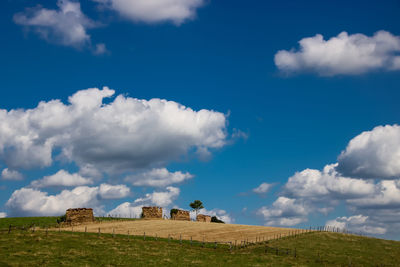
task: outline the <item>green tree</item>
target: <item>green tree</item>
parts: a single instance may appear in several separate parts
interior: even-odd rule
[[[196,215],[196,218],[200,209],[204,208],[203,203],[199,200],[195,200],[194,202],[190,203],[190,207],[195,211]]]

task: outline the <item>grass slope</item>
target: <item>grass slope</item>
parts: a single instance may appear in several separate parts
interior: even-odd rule
[[[1,218],[0,221],[0,229],[8,229],[11,224],[13,226],[11,227],[16,227],[20,228],[23,227],[27,228],[35,226],[36,227],[42,227],[40,228],[49,227],[55,227],[58,225],[56,219],[60,217],[14,217],[12,218]]]
[[[162,239],[147,238],[118,235],[103,234],[99,236],[93,233],[50,232],[47,234],[43,231],[37,231],[33,233],[30,231],[12,230],[10,234],[3,231],[0,235],[0,266],[99,266],[185,266],[189,265],[202,266],[214,265],[221,266],[398,266],[400,259],[400,242],[332,233],[317,232],[268,242],[269,248],[265,254],[265,245],[256,245],[230,251],[228,246],[220,246],[214,250],[212,243],[204,248],[198,243],[191,246],[189,242],[169,241]],[[293,252],[296,247],[296,258]]]
[[[43,228],[49,227],[50,228],[54,227],[58,227],[57,219],[60,217],[13,217],[9,218],[0,218],[0,230],[8,229],[10,225],[14,228],[23,228],[21,227],[27,228],[34,227],[32,226]],[[124,221],[128,221],[139,220],[137,219],[115,218],[111,217],[96,217],[96,220],[100,222]]]

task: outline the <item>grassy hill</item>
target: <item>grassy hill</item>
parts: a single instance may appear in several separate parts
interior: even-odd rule
[[[174,240],[170,241],[166,239],[147,237],[145,241],[142,236],[135,236],[104,234],[99,235],[95,233],[59,232],[32,231],[12,229],[10,234],[5,228],[0,234],[0,266],[57,266],[61,265],[68,266],[130,266],[134,265],[147,266],[157,266],[161,265],[174,266],[184,266],[188,265],[205,266],[210,264],[220,266],[388,266],[398,266],[400,259],[400,242],[335,233],[316,232],[270,241],[266,244],[259,244],[230,250],[228,245],[218,245],[216,249],[212,242],[203,247],[201,242],[193,242]],[[0,226],[4,225],[4,219],[0,219]]]

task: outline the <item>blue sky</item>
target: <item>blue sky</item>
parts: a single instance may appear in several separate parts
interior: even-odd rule
[[[153,6],[147,7],[144,0],[60,1],[32,1],[14,0],[0,3],[2,40],[0,44],[1,72],[0,163],[0,212],[8,216],[39,215],[55,215],[72,205],[91,205],[100,213],[134,214],[141,205],[161,205],[168,209],[175,206],[187,209],[190,201],[201,198],[208,212],[236,223],[298,227],[330,224],[387,238],[399,239],[398,224],[392,221],[400,217],[400,140],[398,99],[400,95],[400,26],[398,19],[400,4],[396,1],[337,1],[330,3],[318,1],[252,1],[152,0]],[[88,98],[80,97],[84,103],[103,94],[112,95],[103,85],[115,90],[114,96],[103,100],[104,106],[97,106],[82,115],[67,99],[82,89],[94,88]],[[124,106],[116,102],[117,95],[128,102],[133,99],[164,99],[173,101],[169,109],[159,100],[147,106],[151,112],[137,111],[144,102],[135,100]],[[28,109],[36,110],[39,102],[49,103],[59,98],[60,117],[47,121],[56,112],[48,105],[40,115],[29,115]],[[115,107],[112,120],[101,110],[107,105]],[[39,157],[46,141],[51,143],[50,155]],[[40,187],[31,183],[44,177],[50,177]],[[252,191],[263,183],[271,184],[264,190]],[[199,110],[205,110],[206,117],[199,118]],[[18,115],[8,111],[22,109]],[[191,108],[182,110],[176,103]],[[147,122],[138,125],[137,118]],[[337,163],[324,171],[324,166]],[[90,172],[83,167],[91,165]],[[317,34],[324,36],[318,41]]]

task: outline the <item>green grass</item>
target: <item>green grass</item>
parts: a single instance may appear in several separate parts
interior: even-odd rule
[[[54,227],[58,225],[57,222],[57,218],[59,217],[16,217],[12,218],[1,218],[0,221],[0,229],[8,229],[10,225],[14,228],[16,227],[21,228],[23,227],[26,228],[32,227],[34,224],[36,228],[37,227],[45,228],[46,227]]]
[[[54,227],[58,227],[57,218],[60,218],[58,217],[14,217],[10,218],[0,218],[0,231],[5,231],[9,228],[10,224],[13,228],[30,228],[34,226],[36,227],[43,228],[50,227],[48,228]],[[98,221],[115,221],[138,220],[136,219],[117,218],[109,217],[96,217],[97,222]]]
[[[47,236],[44,230],[35,232],[16,230],[9,234],[5,232],[0,234],[0,266],[110,266],[207,266],[211,265],[222,266],[399,266],[400,258],[400,242],[332,233],[311,233],[279,240],[269,241],[267,254],[265,251],[265,245],[254,245],[246,248],[229,250],[228,246],[218,245],[216,250],[212,243],[203,248],[198,242],[192,246],[188,241],[181,243],[176,240],[170,242],[164,239],[145,238],[137,236],[133,238],[123,235],[102,234],[99,236],[93,233],[49,232]],[[293,256],[296,247],[296,257]],[[276,248],[278,248],[278,255],[276,255]]]

